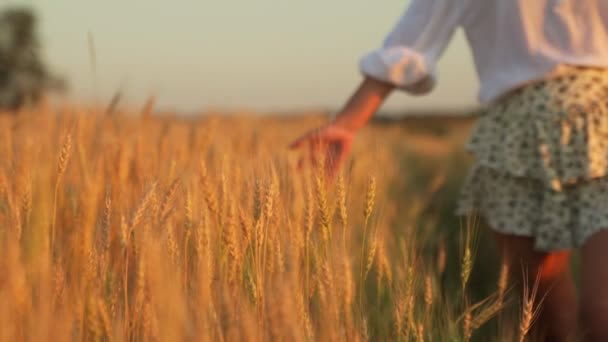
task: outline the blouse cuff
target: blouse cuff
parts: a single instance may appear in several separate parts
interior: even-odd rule
[[[427,93],[431,91],[436,82],[436,76],[434,70],[430,69],[428,64],[423,55],[406,47],[388,47],[373,51],[362,58],[360,62],[360,71],[365,75],[372,78],[389,83],[405,91],[418,94]],[[424,80],[431,82],[420,82]]]

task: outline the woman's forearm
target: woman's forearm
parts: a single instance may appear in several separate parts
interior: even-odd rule
[[[356,131],[364,126],[380,107],[384,101],[395,88],[393,85],[370,78],[366,77],[348,101],[333,122],[352,131]]]

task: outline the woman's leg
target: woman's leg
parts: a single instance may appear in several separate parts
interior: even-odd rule
[[[575,335],[578,317],[576,290],[571,273],[569,252],[561,252],[545,253],[534,250],[534,239],[530,237],[515,236],[496,233],[498,242],[506,262],[508,262],[511,270],[511,274],[521,281],[525,269],[528,275],[527,285],[533,287],[538,275],[539,285],[539,293],[538,298],[543,299],[538,320],[533,330],[543,332],[548,341],[567,341]]]
[[[608,341],[608,233],[606,230],[595,234],[586,242],[582,249],[582,325],[588,335],[586,341]]]

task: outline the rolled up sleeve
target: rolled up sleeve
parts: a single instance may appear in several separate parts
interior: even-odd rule
[[[465,9],[461,0],[413,0],[393,29],[386,38],[382,47],[366,54],[360,61],[359,68],[363,75],[392,84],[398,88],[411,93],[426,93],[432,90],[437,81],[436,65],[443,52],[449,43],[455,31],[461,24],[463,13]],[[423,88],[415,87],[425,80],[430,82],[425,82]]]

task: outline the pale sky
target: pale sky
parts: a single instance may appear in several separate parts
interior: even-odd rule
[[[159,107],[186,112],[195,112],[210,109],[245,109],[257,111],[273,110],[336,109],[345,101],[359,80],[358,61],[363,54],[379,46],[409,2],[405,0],[205,0],[200,1],[140,0],[4,0],[0,9],[12,5],[29,5],[37,10],[45,53],[51,66],[66,77],[71,87],[70,97],[75,101],[89,103],[96,100],[105,103],[117,89],[122,88],[128,104],[136,106],[155,93]],[[478,85],[466,43],[460,31],[449,47],[439,65],[439,84],[432,94],[422,97],[414,97],[396,92],[385,105],[384,110],[404,112],[410,110],[440,107],[457,108],[475,105]],[[94,36],[96,67],[93,71],[88,45],[88,32]]]

